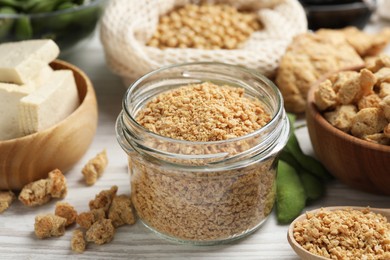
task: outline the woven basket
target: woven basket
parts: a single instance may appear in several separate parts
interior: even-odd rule
[[[261,31],[255,31],[240,49],[232,50],[206,50],[189,48],[185,49],[175,48],[160,49],[153,47],[146,46],[146,42],[152,37],[159,21],[159,16],[164,14],[176,7],[191,3],[199,4],[200,1],[188,0],[110,0],[107,6],[101,22],[101,40],[104,47],[107,64],[113,72],[121,76],[126,84],[143,75],[162,66],[181,63],[205,61],[221,62],[245,66],[256,70],[269,77],[273,75],[284,52],[292,37],[307,30],[307,22],[304,10],[297,0],[227,0],[201,1],[209,3],[223,3],[232,5],[238,8],[250,8],[255,11],[264,27]]]

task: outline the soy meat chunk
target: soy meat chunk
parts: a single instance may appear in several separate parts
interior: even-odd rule
[[[65,198],[65,197],[67,193],[67,184],[65,176],[62,173],[59,169],[56,169],[48,173],[49,187],[49,192],[53,198],[61,198],[59,199]]]
[[[379,108],[380,106],[381,98],[376,94],[370,94],[372,95],[363,96],[358,102],[358,109],[361,110],[365,108]]]
[[[375,75],[379,83],[383,83],[385,82],[390,83],[390,68],[385,67],[383,68],[382,68],[375,73]]]
[[[375,73],[381,69],[381,68],[386,67],[390,67],[390,56],[386,55],[380,55],[379,58],[376,58],[374,64],[372,66],[368,66],[367,69],[368,69],[374,73]]]
[[[90,227],[86,233],[86,240],[89,242],[94,242],[94,243],[99,245],[111,242],[113,238],[115,233],[115,229],[110,219],[104,219],[96,222]]]
[[[329,80],[331,80],[333,84],[333,88],[336,93],[338,92],[340,88],[346,84],[349,84],[350,80],[359,76],[359,73],[355,71],[342,71],[338,73],[329,77]]]
[[[381,83],[379,89],[379,97],[381,98],[385,98],[386,96],[390,96],[390,83],[384,82],[385,83]]]
[[[330,123],[331,124],[337,128],[345,132],[349,132],[352,126],[353,120],[357,113],[357,109],[356,106],[352,105],[343,105],[338,107],[333,111],[325,113],[324,116]]]
[[[67,220],[66,225],[67,226],[71,225],[71,224],[75,223],[77,216],[77,212],[73,206],[66,202],[57,202],[56,204],[55,211],[55,215],[65,218]]]
[[[384,116],[389,122],[390,120],[390,96],[385,97],[383,100],[382,100],[380,104],[381,108],[383,111]]]
[[[11,191],[0,191],[0,213],[2,213],[7,209],[8,209],[11,204],[15,198],[15,194]]]
[[[108,164],[108,160],[106,152],[106,150],[104,150],[98,154],[87,163],[82,170],[82,173],[84,177],[86,184],[90,186],[91,185],[95,184],[97,180],[103,173]]]
[[[366,108],[359,111],[354,118],[351,130],[352,135],[358,137],[362,137],[366,135],[369,135],[377,133],[382,132],[384,128],[388,123],[386,119],[383,114],[382,110],[378,108]]]
[[[387,123],[387,127],[386,125],[384,129],[383,132],[385,136],[385,137],[390,138],[390,122],[388,125]]]
[[[135,219],[134,214],[132,208],[131,198],[125,195],[121,195],[119,196],[115,196],[113,200],[110,208],[108,214],[108,218],[112,220],[112,224],[113,224],[115,228],[126,224],[130,224],[130,225],[135,223]]]
[[[362,69],[359,74],[350,78],[348,82],[341,86],[337,93],[337,97],[338,101],[342,104],[351,104],[358,101],[364,96],[369,95],[373,93],[373,88],[377,80],[374,74],[370,71],[366,69]]]
[[[86,247],[86,242],[85,240],[83,231],[81,229],[77,229],[73,231],[71,242],[71,247],[72,251],[79,253],[83,253],[85,251]]]
[[[30,183],[23,187],[23,188],[19,195],[19,200],[25,205],[31,207],[39,206],[45,204],[51,200],[51,196],[49,190],[49,181],[46,179],[42,179],[37,181]]]
[[[83,228],[88,229],[96,222],[98,221],[106,218],[106,214],[102,207],[101,209],[94,209],[90,211],[81,213],[77,216],[76,221],[76,222],[79,226]]]
[[[48,202],[53,198],[61,198],[61,199],[65,197],[67,193],[67,185],[65,177],[60,170],[56,169],[48,173],[48,179],[43,179],[27,184],[22,190],[19,195],[19,199],[24,205],[32,207],[42,205]]]
[[[117,185],[113,186],[108,190],[104,190],[95,196],[95,199],[94,199],[89,202],[89,206],[90,210],[102,208],[106,213],[110,207],[111,204],[113,199],[116,195],[118,189]]]
[[[48,214],[44,215],[40,215],[36,216],[35,220],[34,229],[36,236],[41,239],[51,237],[55,237],[64,235],[65,231],[66,219],[55,215],[53,214]]]
[[[320,84],[314,94],[314,101],[316,105],[320,111],[323,111],[333,106],[337,103],[336,98],[336,94],[332,86],[332,82],[330,80],[326,80]]]
[[[389,136],[385,136],[387,135],[383,133],[375,133],[377,134],[366,135],[362,137],[362,139],[368,141],[379,144],[386,145],[390,145],[390,140]]]

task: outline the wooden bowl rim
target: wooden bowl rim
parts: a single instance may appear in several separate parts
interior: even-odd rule
[[[314,92],[318,85],[323,81],[329,77],[329,76],[342,71],[357,71],[352,69],[346,69],[335,72],[326,75],[314,84],[313,84],[308,93],[307,100],[307,109],[306,113],[310,113],[312,118],[315,122],[317,124],[326,131],[329,132],[341,140],[366,149],[390,153],[390,146],[370,142],[354,136],[350,134],[346,133],[330,124],[323,116],[321,112],[319,111],[314,103]]]
[[[94,95],[93,87],[92,83],[89,78],[81,69],[74,65],[68,62],[58,59],[57,59],[50,63],[51,64],[59,65],[65,67],[75,73],[79,74],[85,82],[85,95],[82,99],[78,107],[67,117],[56,124],[48,128],[38,132],[24,136],[7,140],[0,140],[0,144],[4,145],[8,145],[17,142],[27,141],[33,139],[37,136],[41,135],[45,135],[51,132],[55,129],[60,127],[68,123],[71,118],[76,117],[80,113],[79,111],[85,107],[87,103],[86,101],[89,97],[93,97]],[[78,90],[79,88],[78,84],[77,86]]]

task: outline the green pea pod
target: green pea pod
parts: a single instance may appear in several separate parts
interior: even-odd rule
[[[0,39],[2,40],[7,38],[10,34],[10,32],[14,23],[14,20],[11,18],[4,18],[0,19]],[[17,13],[15,9],[7,6],[5,7],[0,8],[0,14],[15,14]]]
[[[277,177],[277,193],[276,197],[277,203],[276,207],[277,219],[279,223],[284,224],[288,224],[293,220],[301,213],[305,206],[306,196],[304,188],[299,176],[296,170],[291,166],[285,162],[280,160],[278,164]]]
[[[49,28],[53,31],[56,31],[58,35],[67,30],[68,26],[71,24],[74,19],[74,14],[71,12],[65,12],[55,16],[49,17],[44,22],[45,27]],[[64,10],[76,7],[78,6],[68,1],[63,3],[59,5],[57,10]]]
[[[97,6],[89,8],[85,8],[81,9],[74,13],[74,17],[73,21],[74,25],[79,27],[87,31],[92,31],[95,27],[96,22],[99,18],[102,11],[101,7],[97,5]]]
[[[303,169],[302,168],[299,172],[299,176],[304,187],[308,202],[309,201],[313,201],[318,199],[322,197],[325,193],[325,187],[323,183],[315,176]]]
[[[35,1],[31,0],[30,3],[28,7],[28,13],[41,13],[50,12],[56,9],[57,6],[64,2],[66,2],[69,0],[53,0],[47,1],[49,0],[44,1],[40,0],[41,1]]]
[[[279,159],[284,161],[288,163],[288,164],[292,166],[298,171],[303,167],[299,164],[299,163],[291,153],[285,149],[284,149],[280,152],[279,157]]]
[[[33,34],[31,23],[29,17],[25,16],[22,16],[16,21],[15,26],[15,35],[17,40],[24,40],[31,39]]]
[[[59,5],[58,6],[56,10],[64,10],[74,8],[78,6],[77,4],[70,2],[72,1],[68,1],[63,3],[62,3]]]
[[[303,152],[300,146],[296,137],[295,133],[292,133],[287,143],[285,148],[288,152],[292,154],[302,167],[312,173],[318,177],[323,180],[329,180],[333,178],[328,172],[322,164],[314,158],[303,153]]]

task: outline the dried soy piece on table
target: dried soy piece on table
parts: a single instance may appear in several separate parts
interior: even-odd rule
[[[99,245],[110,242],[113,238],[115,233],[115,229],[110,219],[104,219],[96,222],[90,227],[86,233],[86,240],[89,242],[94,242],[94,243]]]
[[[86,247],[86,242],[83,231],[81,229],[77,229],[73,231],[73,232],[71,240],[71,247],[72,251],[79,253],[83,253],[85,251]]]
[[[57,202],[56,204],[55,211],[55,215],[65,218],[67,220],[66,222],[66,226],[68,226],[74,223],[75,223],[77,216],[77,212],[73,206],[66,202]]]
[[[101,177],[108,163],[108,159],[107,157],[106,150],[104,150],[98,154],[87,163],[82,170],[82,173],[84,177],[86,184],[90,186],[91,185],[95,184],[98,178]]]
[[[15,198],[15,194],[11,191],[0,191],[0,213],[2,213],[7,209],[8,209],[11,204]]]
[[[44,215],[39,215],[35,217],[35,219],[34,230],[37,237],[41,239],[55,236],[60,236],[64,235],[65,231],[66,219],[55,215],[53,214],[48,214]]]
[[[19,199],[24,205],[32,207],[42,205],[48,202],[53,198],[59,198],[61,199],[65,197],[67,193],[67,183],[65,177],[60,170],[56,169],[48,173],[48,179],[43,179],[27,184],[22,190],[19,195]]]

